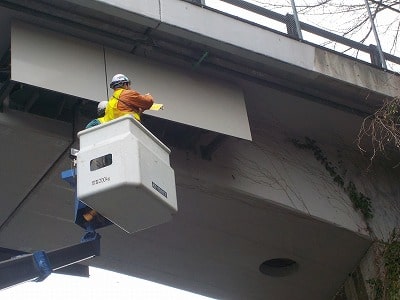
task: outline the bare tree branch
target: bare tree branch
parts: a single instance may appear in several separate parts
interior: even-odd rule
[[[296,7],[301,21],[311,24],[343,36],[363,43],[369,41],[373,44],[375,43],[374,38],[372,35],[371,26],[365,5],[364,0],[355,0],[351,1],[345,0],[296,0]],[[397,43],[400,25],[400,0],[368,0],[379,35],[385,38],[384,45],[387,49],[386,52],[396,55],[398,50]],[[247,1],[274,11],[290,13],[292,9],[290,0],[247,0]],[[330,45],[335,48],[338,43],[332,42],[321,41],[321,45]],[[346,47],[341,52],[348,52],[352,50]],[[358,50],[353,50],[356,54]]]

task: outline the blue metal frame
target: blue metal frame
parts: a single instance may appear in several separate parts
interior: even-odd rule
[[[88,239],[94,238],[96,234],[94,230],[101,228],[114,224],[102,215],[98,214],[94,217],[92,221],[88,222],[83,218],[83,215],[94,208],[88,206],[77,198],[76,187],[77,189],[77,173],[75,167],[74,169],[66,170],[61,173],[61,177],[64,181],[68,182],[75,191],[74,196],[75,194],[75,216],[74,222],[81,227],[86,230],[86,234],[82,239],[82,241],[86,241]]]
[[[6,288],[28,281],[41,281],[43,280],[54,271],[96,256],[100,255],[100,238],[98,235],[95,239],[52,251],[48,252],[40,251],[30,254],[20,255],[7,260],[0,262],[0,290]]]
[[[38,282],[42,281],[49,276],[52,272],[52,268],[48,257],[45,251],[37,251],[32,254],[35,265],[37,267],[39,275],[37,279],[35,280]]]

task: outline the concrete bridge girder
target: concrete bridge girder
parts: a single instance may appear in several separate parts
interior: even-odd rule
[[[171,162],[176,172],[179,212],[172,222],[129,236],[113,227],[103,229],[104,243],[103,256],[93,261],[93,265],[148,279],[217,298],[238,299],[265,299],[266,294],[275,299],[322,299],[331,298],[360,260],[372,241],[363,218],[355,211],[346,195],[332,180],[310,151],[297,149],[290,139],[314,138],[333,162],[339,162],[338,150],[345,156],[346,169],[361,190],[379,201],[373,206],[381,210],[370,226],[383,238],[397,221],[398,206],[393,199],[399,188],[386,177],[399,178],[382,167],[374,176],[365,176],[360,169],[367,165],[363,159],[354,159],[358,154],[354,141],[362,116],[372,111],[384,97],[397,95],[398,77],[367,65],[228,18],[182,1],[144,1],[134,4],[117,1],[85,1],[70,0],[58,3],[57,20],[61,18],[60,11],[71,9],[73,24],[60,22],[53,29],[108,46],[166,63],[173,63],[203,76],[232,81],[244,91],[247,112],[253,138],[252,142],[228,136],[217,147],[209,161],[202,159],[198,147],[204,144],[201,136],[188,150],[173,146]],[[3,216],[0,239],[0,245],[29,252],[43,247],[53,249],[80,238],[81,232],[72,222],[73,192],[59,178],[59,173],[71,166],[68,157],[56,145],[67,143],[89,119],[80,116],[72,121],[75,130],[66,125],[67,131],[49,133],[50,128],[65,128],[58,122],[40,129],[39,134],[27,123],[12,137],[3,137],[3,142],[22,151],[15,139],[31,135],[33,145],[39,141],[50,148],[45,151],[44,176],[40,178],[40,168],[34,168],[35,177],[25,178],[33,188],[27,190],[26,197],[10,193],[9,199],[15,203],[14,212]],[[298,272],[282,279],[268,277],[259,272],[259,266],[265,260],[279,257],[293,258],[299,265]],[[12,15],[48,28],[56,22],[31,11],[43,11],[51,15],[57,13],[47,8],[55,4],[50,1],[24,3],[16,0],[7,2],[11,5],[30,5],[24,13],[12,11]],[[6,174],[20,163],[16,157],[8,162],[2,182],[12,190],[17,190],[16,181]],[[100,30],[93,33],[94,19],[106,17]],[[196,68],[192,67],[207,50],[209,54]],[[178,124],[166,123],[169,130],[177,132]],[[125,42],[118,38],[125,34],[131,35]],[[21,224],[30,230],[21,231]]]

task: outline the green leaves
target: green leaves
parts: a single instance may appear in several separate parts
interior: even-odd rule
[[[350,181],[345,189],[346,192],[353,204],[355,208],[360,210],[366,219],[369,219],[373,217],[371,199],[363,194],[363,193],[357,191],[355,184],[351,181]]]
[[[312,151],[316,160],[321,163],[332,178],[335,183],[343,189],[353,203],[355,209],[360,211],[367,220],[373,217],[371,199],[362,193],[358,191],[354,183],[351,181],[349,181],[346,186],[344,179],[338,174],[337,169],[327,158],[323,151],[316,145],[316,141],[305,136],[305,142],[300,142],[299,140],[295,139],[292,140],[293,144],[300,149],[306,149]]]
[[[383,255],[384,263],[386,271],[385,278],[385,292],[388,297],[387,299],[394,300],[400,299],[400,236],[399,231],[393,230],[393,231],[387,244]]]
[[[374,278],[366,280],[367,283],[371,286],[375,293],[374,298],[374,300],[381,300],[383,299],[384,291],[383,283],[381,279]]]
[[[381,278],[372,278],[366,281],[373,289],[375,294],[374,296],[374,300],[400,300],[400,230],[394,229],[391,234],[387,242],[379,242],[380,248],[381,248],[380,255],[383,260],[383,264],[384,270],[379,273]]]

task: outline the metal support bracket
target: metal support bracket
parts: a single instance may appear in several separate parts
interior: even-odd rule
[[[4,82],[0,89],[0,111],[4,111],[3,110],[4,101],[14,87],[16,83],[16,82],[10,80],[6,80],[8,81]]]
[[[100,238],[96,238],[96,239],[48,252],[39,251],[32,254],[28,254],[15,257],[5,261],[0,262],[0,290],[6,288],[13,286],[17,284],[33,280],[40,281],[46,278],[51,272],[94,257],[100,255]]]
[[[86,232],[82,239],[82,241],[90,240],[97,237],[97,233],[94,231],[97,229],[108,226],[113,224],[112,222],[100,214],[97,214],[92,221],[88,222],[84,219],[83,215],[93,209],[88,206],[77,198],[76,192],[77,186],[77,173],[75,168],[61,172],[61,177],[64,181],[68,182],[75,192],[75,218],[74,222],[85,230]],[[76,152],[73,153],[76,154]]]
[[[44,251],[37,251],[32,254],[35,265],[37,268],[40,274],[36,280],[38,282],[42,281],[50,275],[52,271],[52,268],[49,259],[47,255]]]
[[[212,155],[218,148],[226,138],[226,136],[221,134],[217,136],[207,145],[205,146],[200,146],[201,155],[203,159],[207,160],[211,160],[211,157]]]

